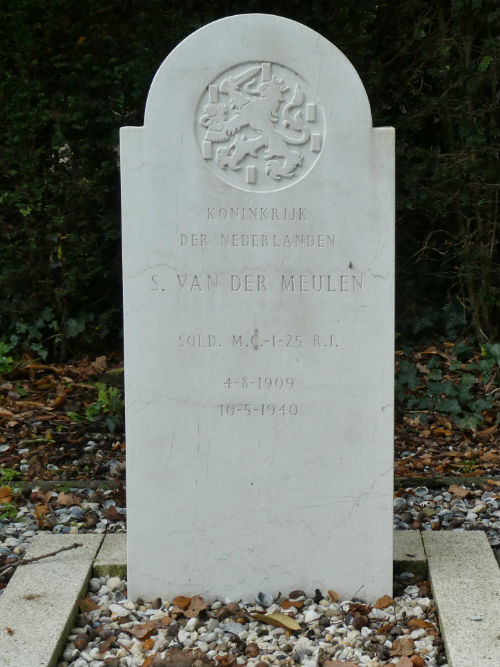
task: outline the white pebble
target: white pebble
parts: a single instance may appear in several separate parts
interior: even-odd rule
[[[422,629],[417,629],[413,631],[410,633],[410,637],[415,640],[416,639],[420,639],[426,636],[427,634],[425,630],[421,628]]]
[[[317,620],[321,617],[321,614],[317,613],[314,609],[310,609],[305,613],[304,617],[304,621],[307,623]]]
[[[87,662],[91,662],[92,660],[92,656],[89,651],[81,651],[80,656],[82,658]]]
[[[185,630],[189,632],[192,632],[195,628],[197,623],[197,619],[196,617],[192,617],[194,618],[189,619],[185,626]]]
[[[86,660],[82,658],[79,658],[79,659],[72,663],[72,667],[88,667],[88,664]]]
[[[12,537],[8,537],[4,542],[3,545],[6,547],[13,547],[18,545],[19,541],[18,539]]]
[[[133,645],[133,641],[126,635],[124,633],[120,633],[116,641],[122,647],[128,649]],[[127,652],[125,655],[129,653]]]
[[[431,638],[430,637],[426,637],[425,639],[420,640],[416,640],[414,643],[414,648],[416,652],[423,653],[427,653],[431,650],[432,646],[433,643]]]
[[[123,607],[122,605],[116,604],[112,604],[109,606],[109,610],[114,614],[119,617],[124,617],[128,615],[128,610]]]
[[[139,661],[143,661],[144,657],[144,652],[141,645],[139,643],[135,643],[131,646],[130,651],[131,655]]]
[[[127,600],[123,602],[122,605],[125,609],[132,611],[136,609],[136,604],[130,600]]]
[[[189,638],[189,633],[182,629],[178,631],[178,641],[183,644],[185,644],[187,639]]]
[[[116,591],[117,590],[121,587],[122,583],[120,578],[118,577],[110,577],[107,583],[108,588],[112,591]]]
[[[71,660],[78,655],[78,651],[77,649],[73,649],[69,648],[71,649],[67,649],[63,652],[63,656],[64,660],[70,661]]]

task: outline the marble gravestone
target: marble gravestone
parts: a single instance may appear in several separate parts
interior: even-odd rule
[[[230,16],[199,29],[175,48],[157,71],[147,98],[144,127],[124,127],[121,132],[126,402],[128,525],[128,589],[131,596],[170,598],[178,594],[251,600],[258,591],[334,589],[342,596],[373,600],[392,591],[394,129],[373,127],[369,102],[361,80],[347,58],[322,36],[296,22],[267,14]]]

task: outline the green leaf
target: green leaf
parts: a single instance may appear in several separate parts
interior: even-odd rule
[[[500,343],[487,343],[481,347],[481,352],[484,357],[493,359],[500,368]]]
[[[494,59],[492,56],[488,55],[482,58],[478,65],[478,71],[481,72],[485,72],[488,68],[490,64]]]
[[[436,404],[436,406],[439,412],[443,412],[457,415],[461,413],[462,409],[458,401],[454,398],[447,398],[445,399],[439,399]]]

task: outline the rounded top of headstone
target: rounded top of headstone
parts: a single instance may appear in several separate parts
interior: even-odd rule
[[[170,89],[172,85],[171,76],[196,88],[197,79],[202,78],[206,88],[221,73],[241,63],[252,62],[275,62],[297,73],[323,98],[327,95],[336,100],[336,109],[348,108],[353,122],[371,121],[370,104],[361,80],[354,67],[342,52],[323,36],[310,28],[293,20],[275,15],[254,13],[234,15],[217,20],[202,27],[187,37],[172,50],[158,70],[149,89],[145,112],[145,124],[153,123],[155,112],[165,115],[165,108],[158,109],[158,100],[164,96],[164,85],[174,97],[171,101],[175,104],[175,91]]]
[[[182,142],[197,142],[201,161],[220,179],[230,185],[248,191],[276,191],[299,181],[311,171],[325,148],[338,145],[336,138],[348,143],[351,137],[372,129],[370,105],[363,84],[351,63],[333,44],[311,29],[290,19],[264,14],[241,14],[220,19],[201,28],[186,38],[168,55],[155,76],[148,95],[145,113],[145,127],[160,141],[165,132],[184,127]]]

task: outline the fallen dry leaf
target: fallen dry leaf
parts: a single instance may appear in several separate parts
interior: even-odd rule
[[[236,656],[227,654],[225,654],[216,657],[217,662],[220,667],[232,667],[236,665],[236,660],[237,660]]]
[[[370,612],[372,608],[368,605],[367,605],[360,603],[350,603],[349,608],[349,613],[352,615],[360,614],[364,615],[368,615]]]
[[[409,628],[414,629],[418,628],[419,629],[425,629],[434,628],[434,624],[430,622],[423,619],[417,619],[413,618],[409,620],[407,624]]]
[[[489,451],[484,454],[481,455],[481,461],[486,462],[497,462],[499,458],[499,454],[495,452],[491,451]]]
[[[388,623],[383,625],[378,629],[378,633],[381,635],[387,634],[393,628],[394,624],[392,623]]]
[[[207,606],[202,597],[198,595],[191,598],[190,602],[188,606],[184,612],[185,617],[188,618],[198,617],[202,611],[206,610]]]
[[[112,644],[116,641],[116,637],[115,635],[111,635],[108,639],[99,643],[98,647],[101,655],[105,653],[110,649]]]
[[[333,659],[335,660],[327,660],[323,662],[322,663],[322,667],[360,667],[354,663],[348,662],[340,661]]]
[[[374,606],[374,608],[379,609],[384,609],[394,603],[394,600],[390,597],[391,596],[385,595],[380,598],[377,601]]]
[[[413,663],[412,661],[409,657],[405,656],[401,657],[397,665],[397,667],[413,667]]]
[[[143,645],[143,649],[147,651],[152,650],[155,644],[155,640],[151,637],[147,638],[149,639],[144,640]]]
[[[34,511],[37,522],[40,529],[45,530],[51,530],[54,526],[48,517],[50,510],[49,506],[45,504],[41,504],[34,507]]]
[[[125,517],[119,512],[118,511],[115,506],[110,506],[110,507],[103,510],[103,514],[105,518],[111,521],[123,521]]]
[[[432,428],[432,432],[434,436],[445,436],[447,437],[453,434],[451,429],[446,429],[442,427]]]
[[[0,505],[3,504],[7,504],[11,503],[12,499],[12,490],[11,488],[7,486],[2,486],[4,487],[0,487]]]
[[[494,433],[498,426],[498,424],[494,424],[494,425],[490,427],[480,431],[476,431],[476,435],[479,439],[488,440],[493,433]]]
[[[45,492],[41,490],[36,491],[32,493],[30,498],[31,502],[35,503],[40,502],[43,504],[47,504],[52,497],[52,491],[48,490]]]
[[[137,639],[142,640],[147,639],[155,632],[157,628],[157,624],[152,622],[148,622],[135,626],[129,632],[134,635]]]
[[[59,407],[65,402],[66,398],[66,393],[60,393],[62,394],[58,394],[54,400],[54,407],[57,408]]]
[[[296,631],[301,630],[301,627],[297,621],[291,617],[285,614],[279,613],[265,614],[252,614],[252,617],[256,620],[292,631]]]
[[[192,598],[183,596],[177,596],[172,600],[172,604],[177,607],[178,607],[183,611],[187,609],[190,603]]]
[[[79,498],[70,493],[66,493],[60,492],[57,497],[57,504],[62,506],[67,507],[75,505],[79,505],[81,501]]]
[[[448,492],[458,497],[463,498],[469,495],[470,494],[470,490],[466,488],[456,485],[452,485],[448,488]]]
[[[81,612],[86,613],[99,609],[98,605],[89,597],[86,597],[88,598],[78,600],[78,604],[81,611]]]
[[[337,602],[339,598],[338,593],[332,590],[328,590],[328,594],[332,602]]]
[[[299,609],[303,607],[304,603],[304,600],[285,600],[281,603],[281,607],[284,609],[290,609],[291,607]]]
[[[167,650],[164,656],[156,655],[150,656],[142,663],[141,667],[213,667],[213,663],[198,649],[192,649],[186,650],[174,648]]]
[[[390,654],[392,656],[408,656],[414,653],[414,643],[411,637],[406,636],[398,639],[393,642],[392,647]],[[411,662],[408,667],[412,667]]]

